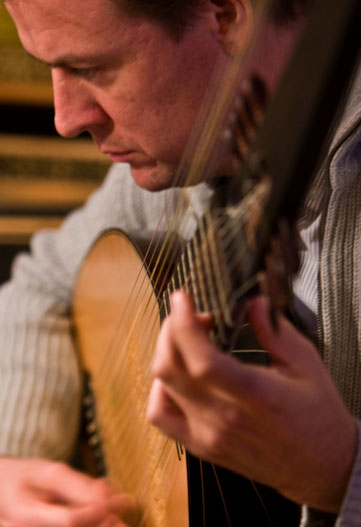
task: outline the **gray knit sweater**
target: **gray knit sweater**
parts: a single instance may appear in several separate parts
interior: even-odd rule
[[[340,125],[333,138],[328,156],[315,183],[311,188],[306,203],[319,210],[322,217],[319,235],[320,250],[318,282],[318,329],[321,355],[346,405],[357,421],[359,433],[359,444],[358,455],[340,515],[336,520],[314,511],[305,510],[303,525],[313,527],[335,526],[340,527],[361,527],[361,521],[361,325],[361,103],[361,69],[360,67]]]
[[[74,285],[79,268],[90,246],[103,230],[117,226],[132,234],[150,238],[153,229],[167,226],[167,216],[162,216],[164,207],[170,212],[180,197],[180,191],[175,189],[156,193],[144,191],[133,184],[127,165],[115,165],[102,186],[89,200],[83,208],[70,215],[59,231],[45,231],[34,236],[31,246],[31,255],[21,255],[16,260],[11,281],[0,289],[0,454],[67,460],[71,459],[78,433],[81,392],[81,383],[77,359],[71,335],[70,310]],[[323,182],[327,197],[323,212],[325,221],[322,229],[320,318],[324,359],[346,403],[357,419],[361,418],[361,220],[361,180],[360,176],[361,140],[361,107],[355,111],[353,102],[347,110],[344,122],[335,137],[328,161],[325,165]],[[361,445],[340,516],[337,520],[337,527],[361,527]],[[204,184],[187,191],[190,202],[189,212],[181,226],[181,231],[187,238],[195,227],[194,215],[201,214],[210,192]],[[316,526],[333,525],[335,520],[323,519],[315,512],[305,510],[303,525]],[[353,101],[359,100],[360,90],[354,93]]]

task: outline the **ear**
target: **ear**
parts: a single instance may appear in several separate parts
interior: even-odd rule
[[[243,51],[246,47],[251,36],[254,22],[254,9],[252,4],[252,0],[210,0],[211,11],[210,20],[210,29],[214,37],[219,41],[227,55],[234,55]]]

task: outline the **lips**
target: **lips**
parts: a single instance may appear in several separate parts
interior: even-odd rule
[[[108,151],[102,150],[103,153],[109,156],[112,161],[117,162],[130,163],[133,159],[137,157],[137,153],[133,151],[115,152],[117,151]]]
[[[144,153],[139,151],[132,150],[119,152],[120,151],[113,151],[101,149],[102,153],[106,154],[113,162],[120,163],[128,163],[131,167],[135,168],[139,168],[149,166],[155,166],[155,161]]]

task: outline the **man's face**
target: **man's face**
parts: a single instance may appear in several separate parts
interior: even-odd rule
[[[67,138],[88,130],[101,151],[109,155],[113,161],[129,163],[135,181],[143,187],[154,190],[174,185],[174,175],[196,117],[217,58],[221,56],[220,47],[208,29],[207,16],[201,17],[193,27],[177,42],[162,28],[153,22],[121,15],[105,0],[9,0],[7,7],[17,26],[21,40],[28,53],[51,66],[54,86],[55,124],[59,133]]]

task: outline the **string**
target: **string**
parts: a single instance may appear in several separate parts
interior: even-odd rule
[[[208,305],[205,307],[210,307]],[[204,303],[205,303],[205,302],[204,301]]]
[[[229,94],[234,88],[224,91],[224,99],[219,102],[215,109],[214,115],[217,117],[208,128],[203,138],[203,147],[198,155],[195,159],[195,163],[189,173],[187,181],[196,182],[200,172],[199,167],[204,167],[201,172],[207,174],[207,164],[212,156],[210,156],[211,146],[215,139],[219,131],[219,127],[220,117],[228,113],[224,110],[229,104]],[[134,286],[130,302],[127,307],[127,314],[123,313],[123,318],[130,318],[129,315],[136,321],[140,318],[144,317],[145,313],[150,305],[150,298],[145,303],[146,308],[142,307],[143,312],[139,313],[139,306],[140,300],[144,300],[144,297],[149,294],[144,288],[146,277],[139,272],[139,278]],[[121,355],[118,344],[118,339],[124,327],[124,323],[120,321],[117,327],[116,334],[110,347],[106,354],[105,368],[100,374],[100,378],[102,382],[109,381],[109,370],[112,369],[117,372],[121,359]],[[164,261],[164,256],[168,256],[172,260],[176,260],[176,254],[174,250],[174,241],[167,245],[164,243],[160,249],[158,258],[155,255],[155,249],[151,256],[156,262],[155,266],[157,270],[162,266],[161,261]],[[143,328],[143,334],[152,332],[158,322],[154,320],[153,314],[155,310],[154,305],[151,309],[150,324]],[[144,381],[144,386],[141,390],[148,394],[150,383],[150,376],[148,367]],[[209,308],[207,295],[204,286],[200,285],[204,288],[201,292],[204,307]],[[191,273],[201,275],[204,264],[197,261],[198,269],[191,269]],[[174,223],[177,227],[176,232],[179,227],[180,220],[177,216],[178,212],[174,216]],[[188,284],[192,282],[193,293],[195,292],[197,281],[193,281],[186,277]],[[235,67],[231,74],[236,78],[239,73]],[[112,382],[119,381],[119,372]],[[119,400],[126,387],[118,393]],[[133,420],[123,419],[124,423],[130,421],[130,427]],[[139,408],[137,412],[142,413],[145,408]],[[195,245],[193,250],[198,251],[199,247]],[[212,250],[207,252],[214,255],[214,247]],[[165,447],[169,444],[169,440],[165,440]],[[162,284],[162,280],[157,277],[156,280]],[[183,277],[179,272],[179,280]],[[108,410],[106,407],[103,411],[106,413]],[[227,86],[231,87],[232,82]],[[134,322],[131,327],[134,328]],[[123,455],[119,452],[119,456]],[[115,365],[113,361],[115,358]]]
[[[117,423],[114,424],[117,425]],[[206,307],[208,307],[207,305]],[[138,446],[138,448],[139,448],[139,447]]]
[[[224,112],[223,113],[224,108],[224,100],[227,100],[227,96],[226,98],[223,98],[221,106],[222,108],[222,115]],[[209,126],[208,126],[204,128],[208,131],[213,129],[215,127]],[[236,70],[237,72],[236,67],[235,69],[233,64],[231,69],[233,74]],[[163,259],[164,254],[161,254],[159,258],[160,261],[161,256],[164,262],[164,257]],[[168,244],[167,248],[168,254],[170,251],[170,247]],[[228,82],[226,86],[230,86],[233,84],[229,82]],[[178,211],[176,211],[175,218],[177,217]],[[216,113],[220,114],[219,113],[219,108],[216,109],[218,110]],[[205,157],[209,158],[210,156],[208,155]],[[207,135],[209,135],[209,132],[207,132]],[[219,117],[218,120],[219,122]]]

